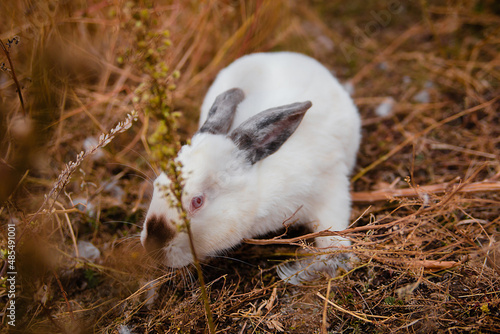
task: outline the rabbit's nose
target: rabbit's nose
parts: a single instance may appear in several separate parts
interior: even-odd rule
[[[161,216],[153,215],[146,220],[145,225],[146,230],[147,234],[143,244],[148,253],[153,256],[159,255],[160,251],[175,235],[175,231],[173,227],[168,224],[166,218]]]

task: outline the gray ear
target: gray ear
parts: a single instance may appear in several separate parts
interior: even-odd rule
[[[238,88],[234,88],[224,92],[217,96],[209,112],[205,122],[198,132],[200,133],[223,134],[227,134],[232,124],[237,105],[244,99],[244,92]]]
[[[269,109],[262,112],[250,118],[244,122],[237,128],[233,130],[229,136],[240,150],[244,152],[248,161],[252,164],[276,152],[287,139],[292,135],[299,125],[306,112],[312,105],[311,101],[306,101]]]

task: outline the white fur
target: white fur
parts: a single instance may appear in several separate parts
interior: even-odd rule
[[[246,162],[233,142],[227,136],[202,133],[193,136],[191,145],[183,147],[178,157],[183,166],[182,172],[185,179],[183,205],[187,210],[192,197],[203,193],[206,198],[203,207],[190,216],[191,225],[197,254],[200,258],[212,255],[235,246],[245,238],[249,238],[280,229],[284,221],[302,206],[296,216],[302,223],[308,223],[315,232],[327,229],[338,230],[347,229],[350,213],[349,174],[353,168],[360,141],[360,118],[350,96],[326,68],[312,58],[296,53],[280,52],[253,54],[240,58],[221,71],[206,95],[201,109],[200,126],[204,123],[216,96],[229,89],[237,87],[244,91],[245,97],[238,107],[230,132],[248,118],[266,109],[296,102],[311,101],[313,106],[308,110],[296,131],[275,153],[252,165]],[[186,233],[181,230],[165,248],[164,263],[172,267],[184,267],[192,261]],[[170,222],[179,222],[177,211],[170,208],[164,191],[160,191],[158,185],[169,185],[168,179],[162,174],[155,183],[155,190],[147,217],[153,214],[166,215]],[[315,241],[319,247],[349,245],[347,240],[326,236]],[[145,228],[140,239],[144,241],[147,233]]]

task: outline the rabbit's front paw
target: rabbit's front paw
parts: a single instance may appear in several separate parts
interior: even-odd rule
[[[309,256],[303,259],[283,263],[277,267],[277,272],[280,278],[288,283],[295,285],[302,285],[303,283],[316,280],[326,276],[332,278],[338,276],[343,272],[346,272],[352,269],[353,265],[353,261],[356,257],[352,254],[348,253],[343,253],[339,254],[326,254]]]

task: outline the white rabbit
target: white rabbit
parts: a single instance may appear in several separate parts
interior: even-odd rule
[[[353,167],[360,140],[360,119],[357,109],[349,95],[327,69],[315,60],[305,55],[287,52],[251,54],[238,59],[220,72],[206,95],[201,109],[200,128],[188,145],[183,146],[177,158],[182,164],[182,175],[185,181],[181,202],[189,217],[197,256],[201,259],[234,247],[245,238],[252,238],[282,228],[284,221],[295,213],[294,219],[309,226],[313,231],[332,230],[337,231],[347,228],[350,216],[349,175]],[[193,263],[187,233],[180,228],[181,221],[177,209],[172,206],[177,201],[170,192],[170,180],[163,172],[154,183],[154,193],[141,236],[141,241],[147,250],[157,254],[165,265],[176,269]],[[350,244],[348,240],[337,237],[324,237],[315,239],[316,247],[337,247]],[[287,277],[300,269],[287,267],[280,270],[280,276]],[[337,264],[330,262],[315,269],[327,271]],[[307,274],[294,283],[313,277]]]

